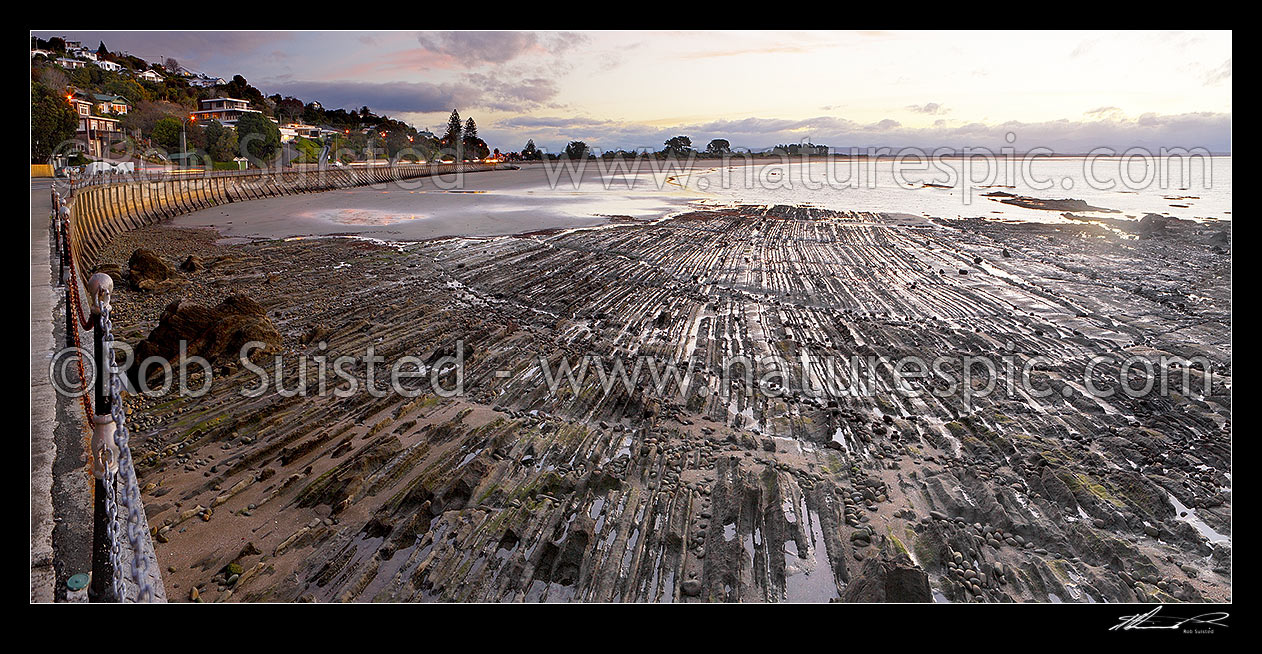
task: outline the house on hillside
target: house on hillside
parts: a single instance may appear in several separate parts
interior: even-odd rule
[[[118,119],[100,114],[109,112],[116,113],[125,113],[129,108],[127,101],[119,96],[94,94],[78,89],[71,89],[66,98],[78,117],[75,141],[76,148],[89,156],[102,157],[111,143],[123,139]],[[118,111],[118,106],[124,110]]]
[[[198,121],[204,121],[215,120],[226,126],[234,126],[241,116],[247,113],[262,113],[249,107],[249,101],[245,100],[223,97],[199,100],[199,110],[192,112],[193,118]]]
[[[93,115],[86,116],[80,116],[79,125],[76,131],[76,141],[82,141],[81,149],[90,156],[99,157],[103,156],[111,143],[121,139],[122,134],[119,128],[119,119]]]
[[[283,136],[287,134],[293,137],[301,137],[305,138],[316,139],[320,137],[322,131],[320,127],[299,123],[288,123],[279,127]]]
[[[151,69],[142,72],[137,75],[138,79],[149,82],[158,83],[162,82],[164,79],[162,75]]]
[[[117,72],[121,70],[122,66],[115,62],[102,59],[94,62],[95,65],[105,70],[113,72]]]
[[[95,101],[98,112],[105,115],[112,114],[123,115],[127,114],[130,109],[130,104],[126,99],[120,96],[107,94],[94,94],[93,99]]]
[[[201,88],[208,88],[227,84],[227,81],[221,78],[206,76],[199,76],[189,80],[190,86]]]
[[[92,100],[85,91],[74,90],[66,97],[78,116],[81,118],[92,115],[93,104]]]
[[[56,64],[62,67],[70,70],[82,68],[86,66],[86,62],[82,60],[62,57],[56,60]]]

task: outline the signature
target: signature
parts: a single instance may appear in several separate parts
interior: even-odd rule
[[[1158,614],[1164,607],[1159,606],[1145,613],[1121,617],[1120,623],[1110,627],[1110,631],[1118,630],[1151,629],[1177,630],[1182,628],[1186,625],[1197,626],[1229,626],[1223,622],[1230,615],[1225,612],[1211,612],[1188,618],[1178,618],[1167,616],[1159,616]]]

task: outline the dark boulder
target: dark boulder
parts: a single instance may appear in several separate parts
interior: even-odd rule
[[[1159,214],[1149,213],[1140,220],[1136,229],[1137,233],[1143,238],[1148,238],[1160,235],[1166,232],[1166,226],[1170,219]]]
[[[204,269],[205,267],[201,259],[197,255],[189,254],[179,266],[180,270],[187,273],[196,272]]]
[[[177,368],[181,342],[186,343],[186,354],[203,357],[213,365],[238,361],[244,346],[252,341],[262,343],[263,347],[254,349],[249,353],[252,360],[278,352],[282,341],[281,336],[260,304],[245,296],[234,294],[212,308],[185,300],[174,301],[165,308],[158,325],[135,349],[135,361],[139,363],[152,356],[161,357]],[[147,372],[151,375],[161,372],[161,366],[151,366]]]
[[[129,278],[132,286],[138,290],[148,290],[158,283],[175,277],[176,273],[175,268],[151,250],[141,247],[133,252],[128,262]]]

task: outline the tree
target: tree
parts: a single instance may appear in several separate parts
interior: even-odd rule
[[[485,142],[478,137],[476,121],[471,117],[465,122],[461,138],[464,151],[466,157],[474,159],[483,159],[489,156],[490,152],[489,148]]]
[[[238,142],[235,130],[225,127],[217,121],[212,120],[204,124],[202,128],[207,151],[213,161],[226,162],[238,156],[237,147]]]
[[[272,160],[280,149],[281,137],[279,129],[270,119],[259,113],[250,113],[241,116],[236,123],[237,138],[244,151],[255,165],[259,165]]]
[[[180,141],[182,125],[181,121],[175,117],[166,116],[157,120],[149,137],[156,143],[169,151],[177,150],[180,145]]]
[[[230,82],[223,87],[222,95],[229,97],[244,99],[250,101],[252,108],[263,110],[269,109],[266,99],[261,91],[249,84],[245,78],[240,75],[235,75]]]
[[[488,157],[490,153],[489,146],[482,139],[474,137],[474,139],[465,141],[465,155],[470,158],[475,159],[484,159]]]
[[[51,91],[56,94],[63,95],[69,82],[67,76],[58,68],[50,66],[46,66],[39,71],[39,81]]]
[[[586,143],[582,141],[572,141],[565,147],[564,154],[565,157],[571,159],[581,159],[586,158],[589,152],[589,149]]]
[[[668,154],[682,154],[691,148],[691,141],[689,137],[685,136],[676,136],[664,142]]]
[[[103,42],[104,41],[100,41],[96,53],[99,57],[103,57],[109,55],[109,51]]]
[[[533,139],[529,139],[521,152],[522,159],[528,161],[541,159],[541,154],[534,143]]]
[[[158,121],[164,117],[184,115],[185,108],[167,103],[142,100],[135,103],[126,115],[121,118],[120,126],[123,131],[131,133],[139,133],[152,139],[152,133]]]
[[[448,149],[459,149],[463,145],[462,132],[462,124],[460,116],[457,110],[453,109],[448,121],[446,131],[440,142],[443,148]]]
[[[729,140],[724,139],[713,139],[707,146],[706,150],[708,154],[717,155],[727,154],[731,153]]]
[[[102,88],[103,92],[123,97],[133,103],[137,103],[149,99],[149,94],[139,83],[132,79],[120,78],[115,78],[105,83]]]
[[[274,96],[276,99],[276,105],[275,112],[277,119],[284,123],[289,123],[302,119],[305,111],[305,107],[301,100],[291,97],[279,98],[279,96]]]
[[[170,73],[174,74],[179,72],[180,66],[179,62],[174,58],[167,57],[164,61],[162,65],[164,69]],[[244,81],[243,77],[241,81]]]
[[[303,121],[311,125],[325,120],[325,113],[321,105],[315,102],[305,105],[302,115]]]
[[[31,87],[31,154],[33,163],[47,162],[61,143],[73,139],[78,123],[78,116],[64,97],[38,82],[32,82]]]

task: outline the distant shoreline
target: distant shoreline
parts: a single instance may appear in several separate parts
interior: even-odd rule
[[[692,157],[673,157],[674,160],[682,162],[706,162],[735,164],[767,161],[778,162],[806,160],[865,159],[886,160],[915,159],[906,155],[878,155],[835,153],[824,155],[776,155],[759,153],[748,155],[731,155],[727,158],[697,155]],[[1033,157],[1039,159],[1084,159],[1089,158],[1106,160],[1131,158],[1126,154],[1103,155],[1081,154],[1066,154],[996,153],[988,153],[995,158],[1016,158]],[[960,154],[944,155],[934,155],[930,152],[926,158],[952,160],[963,160],[971,158],[988,156],[983,154],[965,155]],[[558,158],[550,160],[514,161],[509,163],[516,165],[535,165],[565,160]],[[1211,153],[1207,154],[1191,153],[1181,156],[1192,157],[1231,158],[1232,154]],[[635,157],[623,155],[623,159],[643,158],[666,161],[673,158],[654,156],[650,154],[637,153]],[[601,160],[600,156],[590,156],[587,160]],[[1166,158],[1175,156],[1166,154]]]

